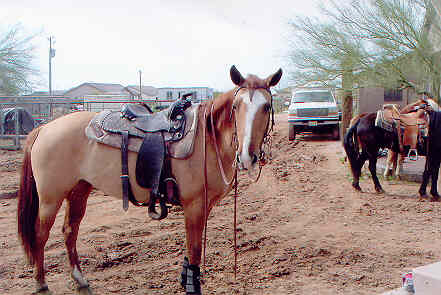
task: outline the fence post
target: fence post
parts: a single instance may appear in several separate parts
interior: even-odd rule
[[[15,109],[16,120],[15,123],[15,136],[16,134],[14,141],[15,148],[18,150],[20,149],[20,116],[19,109],[17,106]]]
[[[3,135],[4,133],[3,118],[3,111],[1,107],[0,110],[0,135]]]

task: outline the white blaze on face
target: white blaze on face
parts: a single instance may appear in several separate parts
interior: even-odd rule
[[[251,143],[253,126],[256,114],[261,107],[267,103],[265,96],[259,91],[255,91],[252,99],[250,101],[249,92],[244,93],[241,95],[243,102],[246,106],[247,111],[246,112],[246,119],[243,140],[242,150],[240,156],[240,163],[242,164],[242,168],[248,169],[251,168],[254,155],[249,155],[249,148]]]

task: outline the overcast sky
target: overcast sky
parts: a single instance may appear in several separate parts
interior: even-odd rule
[[[206,86],[219,90],[227,90],[233,87],[229,74],[229,67],[234,64],[244,75],[250,73],[256,74],[263,78],[273,73],[280,67],[287,72],[285,56],[287,49],[286,39],[289,34],[288,21],[295,15],[309,15],[315,8],[315,0],[304,1],[294,0],[149,0],[141,1],[127,0],[4,0],[1,5],[0,16],[2,26],[20,23],[30,32],[42,32],[36,40],[38,64],[44,80],[38,90],[48,90],[48,52],[49,42],[47,38],[51,35],[55,37],[56,56],[52,60],[52,89],[69,89],[84,82],[118,83],[126,85],[139,83],[139,70],[142,70],[142,84],[157,87],[168,87]],[[288,86],[287,75],[282,78],[282,86]]]

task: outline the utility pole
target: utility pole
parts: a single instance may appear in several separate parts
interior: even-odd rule
[[[142,97],[142,93],[141,89],[142,91],[141,75],[142,73],[140,69],[139,71],[139,98],[141,101]]]
[[[55,55],[55,49],[52,48],[52,46],[55,41],[53,36],[48,37],[50,45],[49,48],[49,96],[52,96],[52,71],[51,60]]]

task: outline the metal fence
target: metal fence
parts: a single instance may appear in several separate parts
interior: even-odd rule
[[[28,96],[4,97],[0,97],[0,149],[17,150],[21,149],[22,144],[28,132],[23,128],[19,113],[24,111],[32,116],[34,123],[34,127],[44,124],[52,120],[69,113],[83,110],[87,111],[98,112],[104,110],[117,110],[121,109],[122,105],[129,103],[143,103],[147,104],[154,110],[159,110],[171,104],[174,100],[154,99],[156,100],[143,100],[120,96],[100,95],[102,96],[88,96],[76,99],[70,99],[62,97],[32,97]],[[6,119],[6,111],[9,117]]]

